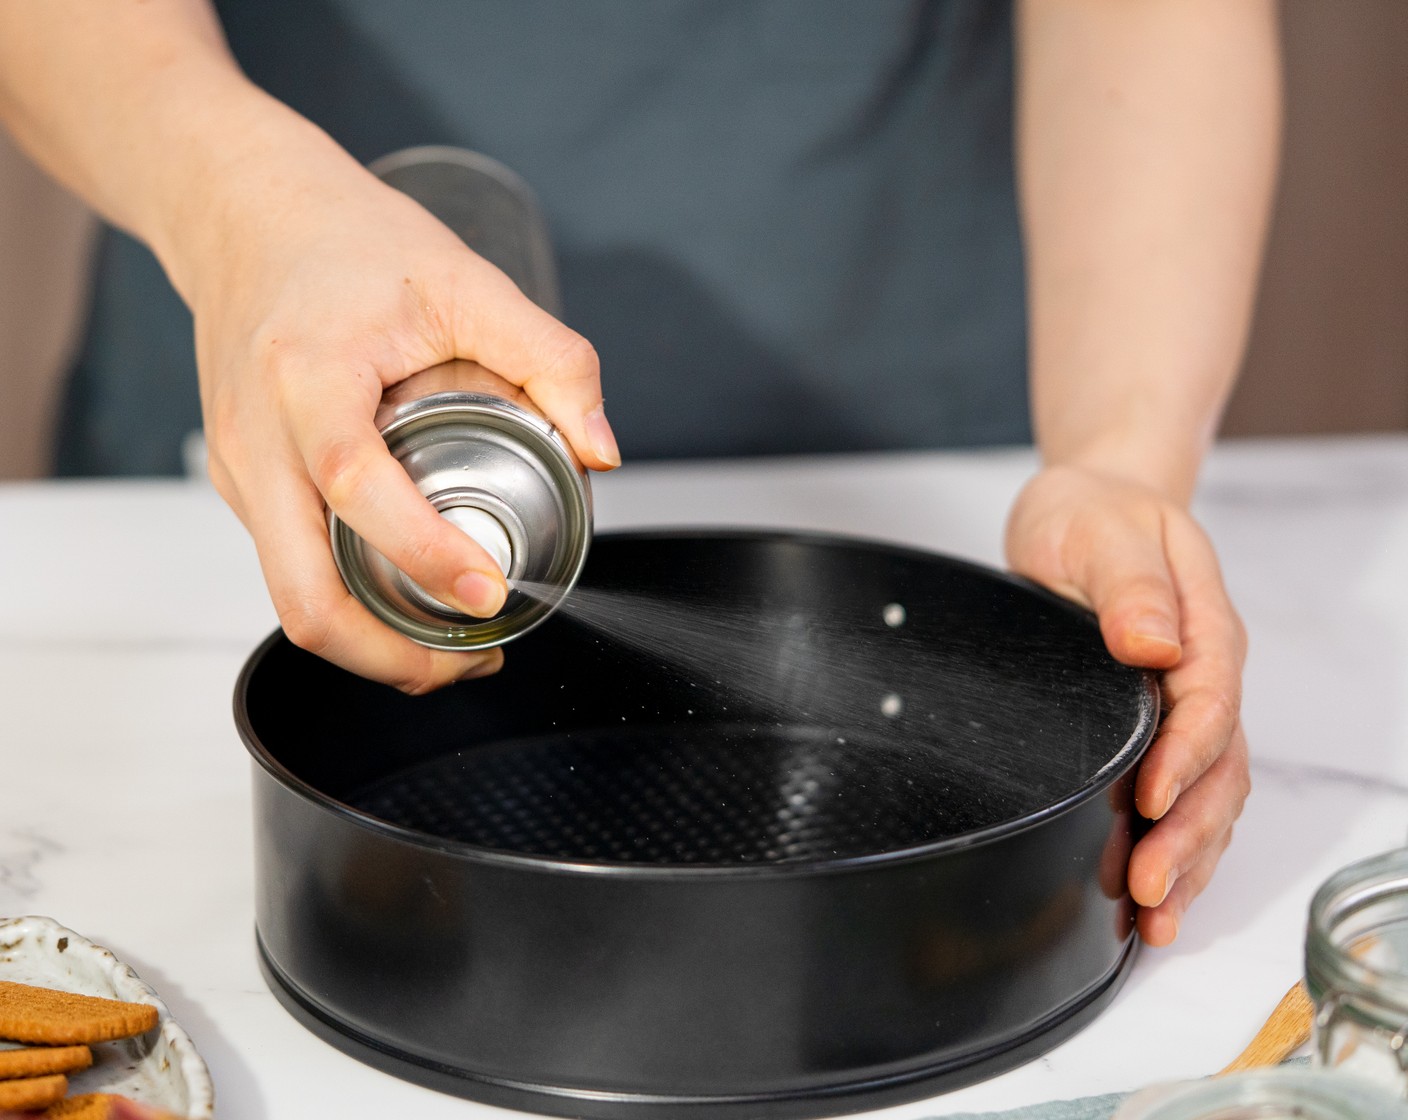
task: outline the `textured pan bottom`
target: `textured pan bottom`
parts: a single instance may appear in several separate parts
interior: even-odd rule
[[[465,747],[372,783],[348,798],[348,803],[384,821],[436,837],[508,852],[581,860],[659,864],[720,864],[805,862],[897,851],[989,826],[1021,812],[990,777],[946,753],[940,745],[908,740],[898,747],[852,731],[782,724],[732,724],[702,721],[560,734]]]

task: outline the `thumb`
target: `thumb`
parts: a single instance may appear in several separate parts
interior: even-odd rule
[[[1105,525],[1103,531],[1069,541],[1075,577],[1098,616],[1102,634],[1112,656],[1127,664],[1150,668],[1171,668],[1181,657],[1179,600],[1157,522],[1152,528],[1131,520],[1120,519]]]

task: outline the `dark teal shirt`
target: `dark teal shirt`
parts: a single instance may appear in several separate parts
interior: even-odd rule
[[[1022,266],[1013,183],[1011,9],[990,0],[293,0],[228,0],[219,6],[236,55],[254,80],[317,122],[362,160],[427,142],[479,149],[514,168],[534,187],[546,212],[560,265],[566,321],[597,345],[609,413],[627,458],[891,449],[1020,442],[1028,439]],[[181,435],[199,425],[190,320],[147,251],[113,233],[101,244],[91,320],[66,401],[58,467],[65,474],[179,471]]]

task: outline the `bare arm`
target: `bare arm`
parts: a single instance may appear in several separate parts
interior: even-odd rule
[[[309,141],[316,131],[246,82],[229,54],[215,16],[205,0],[90,3],[56,0],[43,4],[0,5],[0,118],[34,160],[114,223],[151,245],[186,296],[182,258],[194,255],[192,217],[216,202],[216,185],[236,162],[263,143]]]
[[[1086,464],[1140,480],[1185,503],[1243,354],[1274,182],[1279,132],[1279,70],[1272,0],[1028,0],[1021,6],[1018,150],[1029,276],[1035,425],[1046,462]]]
[[[1033,417],[1044,468],[1023,493],[1008,524],[1008,554],[1014,567],[1096,608],[1110,651],[1128,663],[1165,670],[1164,693],[1169,715],[1139,774],[1136,796],[1142,814],[1159,822],[1132,853],[1129,881],[1144,938],[1158,945],[1173,940],[1184,910],[1210,877],[1250,786],[1239,709],[1245,635],[1225,591],[1212,546],[1186,512],[1201,464],[1242,357],[1274,182],[1279,130],[1279,71],[1272,0],[1025,0],[1019,11],[1018,162],[1029,280]]]
[[[253,536],[273,601],[291,639],[357,672],[417,693],[497,666],[499,653],[453,654],[423,649],[377,622],[343,587],[332,562],[325,514],[328,508],[438,598],[474,614],[493,614],[506,594],[502,575],[477,545],[438,516],[387,452],[372,419],[383,389],[420,370],[455,357],[477,360],[525,389],[568,437],[586,465],[603,470],[619,461],[602,406],[596,355],[586,341],[536,307],[506,278],[417,205],[369,175],[322,131],[249,83],[230,56],[211,8],[200,0],[48,0],[0,5],[0,118],[39,162],[113,221],[150,245],[193,312],[211,479]]]

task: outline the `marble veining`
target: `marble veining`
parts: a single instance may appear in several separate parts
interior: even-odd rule
[[[1290,763],[1256,757],[1254,747],[1251,768],[1253,779],[1263,777],[1278,781],[1295,783],[1304,786],[1345,786],[1382,796],[1408,802],[1408,783],[1397,781],[1383,774],[1367,774],[1339,768],[1300,763]]]
[[[44,887],[37,870],[47,857],[63,853],[66,849],[58,841],[33,831],[12,829],[0,832],[0,917],[18,912],[18,901],[37,898]]]

